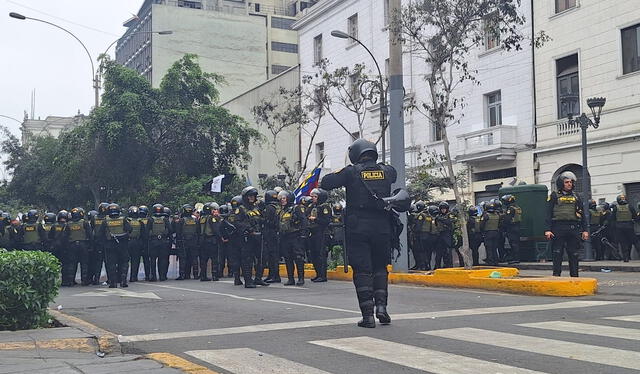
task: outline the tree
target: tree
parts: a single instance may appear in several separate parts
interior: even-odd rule
[[[455,89],[467,81],[479,85],[475,71],[469,67],[470,52],[481,45],[487,32],[500,36],[500,43],[507,50],[519,50],[525,38],[521,29],[526,19],[517,11],[521,0],[418,0],[403,7],[399,13],[391,15],[392,20],[391,25],[405,47],[423,60],[427,69],[424,73],[424,78],[427,83],[428,99],[417,106],[417,110],[423,110],[428,119],[442,136],[446,174],[455,196],[458,205],[463,206],[464,201],[461,190],[456,181],[450,149],[450,143],[447,133],[447,128],[460,122],[465,104],[463,95]],[[464,234],[462,251],[466,268],[470,268],[471,260],[466,224],[466,212],[462,208],[458,217]],[[542,32],[531,42],[537,45],[542,44],[548,37]]]
[[[446,159],[443,155],[428,149],[426,149],[418,155],[418,166],[408,170],[407,177],[407,189],[413,200],[418,200],[431,201],[434,197],[434,191],[442,193],[453,188],[451,181],[447,174]],[[466,187],[467,181],[467,170],[459,170],[454,178],[460,188]]]

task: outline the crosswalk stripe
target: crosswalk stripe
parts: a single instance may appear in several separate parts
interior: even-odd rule
[[[624,328],[599,325],[587,324],[562,321],[550,321],[546,322],[532,323],[519,324],[519,326],[566,332],[607,337],[635,340],[640,340],[640,330],[636,329]]]
[[[629,351],[611,348],[540,338],[473,328],[455,328],[451,329],[420,332],[423,334],[451,339],[512,349],[569,359],[633,369],[640,370],[640,352]]]
[[[166,332],[125,336],[119,336],[119,341],[123,343],[129,342],[167,340],[173,339],[236,334],[275,331],[293,329],[343,325],[356,323],[360,318],[355,317],[330,319],[299,321],[224,328],[174,332]],[[448,310],[429,312],[398,314],[391,315],[394,320],[405,320],[439,318],[507,313],[512,313],[593,307],[620,304],[625,302],[605,301],[570,301],[548,304],[521,305],[513,306],[480,308],[472,309]],[[206,293],[212,292],[200,291]]]
[[[436,374],[469,374],[485,373],[534,374],[540,374],[541,372],[511,366],[433,350],[367,337],[348,338],[314,341],[310,343],[388,362],[399,365]]]
[[[331,374],[331,373],[292,361],[267,354],[247,348],[235,348],[237,349],[203,350],[188,351],[184,353],[221,368],[235,374],[302,374]]]
[[[604,319],[615,320],[619,321],[632,322],[639,322],[640,324],[640,315],[629,315],[627,316],[605,317]]]

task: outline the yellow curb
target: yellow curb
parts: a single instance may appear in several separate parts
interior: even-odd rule
[[[191,362],[178,356],[168,353],[151,353],[144,356],[161,363],[166,366],[174,368],[179,369],[186,373],[203,374],[220,374],[205,367]]]
[[[66,314],[59,311],[50,309],[49,314],[57,320],[65,325],[79,329],[96,337],[98,347],[98,351],[106,353],[121,352],[120,345],[116,334],[110,332],[77,317]]]
[[[65,339],[57,339],[41,341],[19,342],[14,342],[0,343],[0,350],[30,350],[41,349],[64,350],[74,350],[80,352],[95,352],[96,348],[95,340],[92,338],[69,338]]]
[[[529,295],[550,296],[585,296],[597,294],[597,280],[592,278],[531,277],[523,278],[516,278],[519,274],[518,269],[514,268],[488,267],[476,267],[472,270],[467,270],[460,268],[438,269],[432,272],[418,273],[389,273],[389,283],[399,283],[447,287],[469,288],[490,290]],[[328,272],[328,278],[334,280],[352,280],[352,271],[350,267],[348,273],[344,273],[343,267],[339,266],[336,270]],[[494,271],[501,272],[501,278],[490,278],[489,276]]]

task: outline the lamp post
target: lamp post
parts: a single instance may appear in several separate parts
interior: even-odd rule
[[[369,80],[362,81],[361,91],[365,84],[370,83],[375,83],[367,96],[372,104],[375,104],[379,99],[380,107],[380,121],[381,137],[382,161],[386,163],[386,141],[385,136],[387,124],[387,118],[388,110],[386,102],[386,91],[379,65],[376,59],[370,50],[358,39],[344,32],[338,30],[331,31],[331,36],[343,39],[351,39],[359,44],[366,50],[373,60],[379,74],[379,80],[376,82]],[[377,101],[374,97],[374,89],[379,89],[379,98]]]
[[[583,212],[585,219],[585,224],[588,231],[590,224],[590,219],[589,202],[591,198],[591,192],[590,181],[588,176],[587,151],[587,129],[591,126],[596,129],[599,127],[602,109],[606,102],[606,98],[602,97],[592,98],[587,99],[587,104],[591,110],[593,120],[588,117],[584,112],[574,119],[571,110],[579,99],[578,95],[571,94],[561,97],[561,103],[569,108],[568,121],[570,125],[579,125],[581,129],[582,153],[582,162],[583,196]],[[594,257],[591,242],[591,236],[585,243],[585,250],[584,261],[593,261]]]
[[[70,35],[77,41],[81,44],[86,53],[89,58],[91,66],[92,72],[92,76],[94,92],[94,102],[96,109],[99,104],[99,84],[98,77],[96,74],[95,69],[92,58],[88,50],[82,41],[77,37],[70,31],[56,24],[43,20],[37,18],[27,17],[21,14],[14,12],[10,12],[9,15],[12,19],[13,18],[20,20],[30,20],[39,22],[47,24],[62,30]]]

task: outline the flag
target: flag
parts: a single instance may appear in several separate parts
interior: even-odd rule
[[[210,191],[218,193],[222,192],[223,186],[223,181],[225,177],[225,173],[217,176],[212,179]]]
[[[313,189],[318,187],[320,174],[321,172],[321,167],[316,167],[302,182],[295,190],[294,193],[296,203],[299,203],[300,199],[304,196],[308,196]]]

